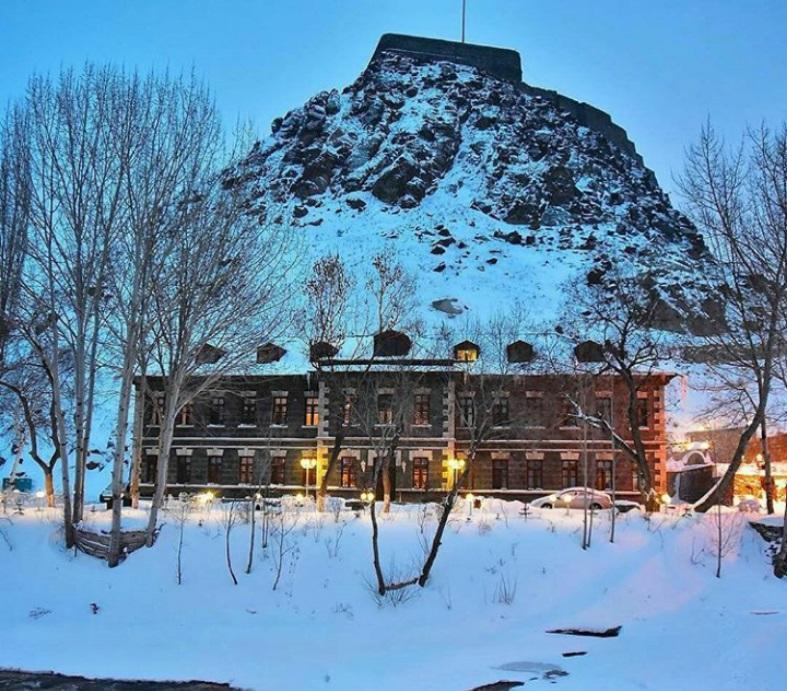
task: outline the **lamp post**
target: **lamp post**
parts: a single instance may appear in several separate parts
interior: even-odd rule
[[[374,493],[371,491],[363,491],[360,496],[361,502],[365,505],[370,505],[374,501],[375,497]]]
[[[465,459],[460,459],[452,458],[448,460],[448,464],[449,468],[453,471],[453,487],[456,487],[457,482],[458,478],[458,472],[464,470],[465,466]]]
[[[302,458],[300,462],[301,466],[305,471],[305,492],[307,499],[309,492],[309,471],[316,467],[317,462],[315,458]],[[315,502],[316,500],[316,494],[315,496]]]

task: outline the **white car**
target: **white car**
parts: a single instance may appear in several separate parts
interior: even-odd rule
[[[578,487],[571,487],[535,500],[528,504],[533,508],[564,508],[583,509],[586,505],[592,509],[608,509],[612,507],[612,501],[609,495],[604,492],[590,488]]]

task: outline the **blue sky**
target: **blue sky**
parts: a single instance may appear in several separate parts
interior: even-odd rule
[[[553,0],[549,3],[520,0],[468,0],[468,41],[514,48],[521,53],[526,81],[605,108],[627,131],[666,189],[671,187],[671,173],[680,169],[683,149],[708,115],[727,136],[736,138],[746,125],[787,120],[787,41],[783,40],[787,17],[786,0],[663,0],[656,2]],[[399,32],[453,39],[458,38],[460,0],[1,0],[0,5],[0,104],[22,94],[27,77],[34,71],[52,71],[89,60],[142,68],[195,69],[207,79],[228,122],[249,117],[264,135],[272,118],[302,103],[319,90],[350,84],[365,66],[381,33]]]

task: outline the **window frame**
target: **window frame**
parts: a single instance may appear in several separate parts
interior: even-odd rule
[[[425,491],[429,489],[429,458],[425,456],[418,456],[412,458],[411,481],[411,488],[416,490]]]
[[[510,458],[492,458],[491,479],[491,489],[509,489],[510,487],[509,475],[510,465]]]
[[[209,454],[207,457],[207,484],[221,484],[222,470],[222,462],[223,458],[222,455],[214,454]],[[218,471],[218,479],[213,478],[215,471]]]
[[[304,400],[304,427],[318,427],[320,418],[319,411],[319,397],[315,395],[313,396],[306,396]]]
[[[288,420],[288,407],[289,397],[285,395],[272,395],[271,410],[271,425],[273,426],[286,427]]]
[[[420,427],[427,427],[431,426],[431,394],[428,392],[417,392],[414,394],[413,417],[413,426]]]
[[[543,489],[543,459],[527,459],[526,464],[526,489],[533,490]],[[537,478],[539,482],[534,482],[532,478]]]

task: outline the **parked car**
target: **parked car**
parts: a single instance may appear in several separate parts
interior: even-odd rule
[[[592,509],[610,509],[613,504],[609,495],[604,492],[590,488],[574,487],[534,500],[528,504],[533,508],[564,508],[583,509],[587,501],[587,506]]]
[[[106,504],[107,511],[112,508],[112,487],[110,483],[99,496],[99,501]],[[132,505],[130,487],[127,483],[122,494],[122,505],[125,507],[129,507]]]

